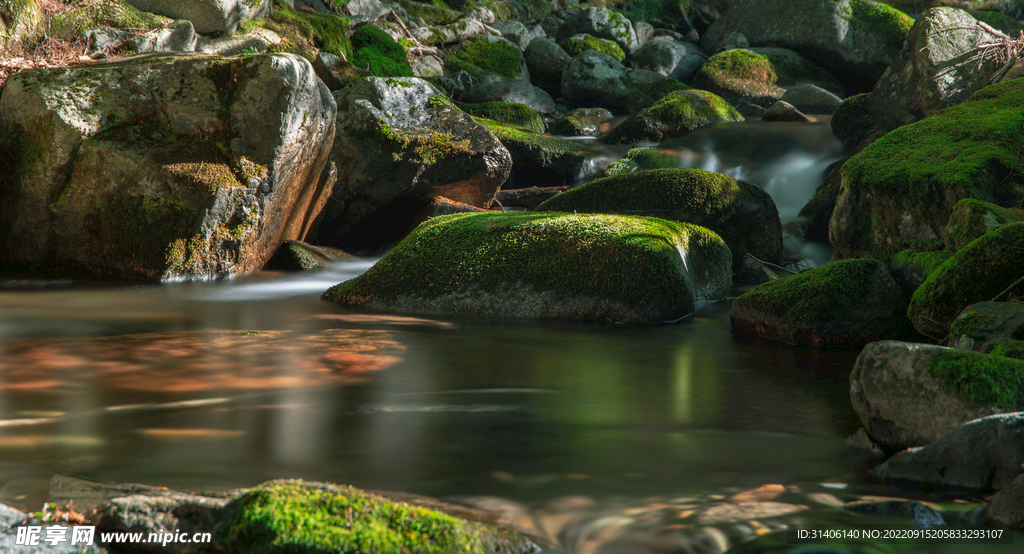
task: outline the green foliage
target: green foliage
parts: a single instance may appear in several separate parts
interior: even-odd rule
[[[545,128],[543,120],[537,112],[525,105],[516,103],[492,102],[471,104],[464,104],[461,109],[470,115],[488,119],[535,133],[543,133]]]
[[[445,58],[445,62],[448,68],[453,71],[465,71],[477,79],[483,79],[487,73],[495,74],[505,79],[515,78],[520,75],[523,61],[522,53],[514,46],[504,41],[489,42],[481,35],[468,42],[464,43],[460,49],[449,51]]]
[[[948,350],[937,352],[928,360],[928,374],[942,383],[945,389],[968,398],[972,407],[992,406],[1005,411],[1014,411],[1024,406],[1024,362],[1001,356],[996,356],[967,351]]]
[[[617,61],[621,62],[625,59],[626,55],[622,49],[616,42],[609,40],[600,38],[585,34],[579,34],[571,37],[562,42],[560,45],[570,56],[576,56],[587,50],[594,50],[607,55],[613,58]]]
[[[412,77],[413,73],[406,57],[405,49],[391,38],[386,32],[372,25],[364,25],[355,32],[350,38],[353,51],[351,61],[356,67],[369,69],[375,76],[396,77]]]

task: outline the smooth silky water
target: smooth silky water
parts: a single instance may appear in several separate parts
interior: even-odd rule
[[[656,327],[376,315],[356,312],[318,299],[326,288],[364,272],[373,262],[361,260],[303,274],[265,273],[227,281],[136,286],[85,285],[50,281],[5,281],[0,292],[0,502],[32,510],[48,499],[54,474],[113,483],[142,483],[189,490],[224,490],[281,477],[331,481],[370,489],[403,491],[440,497],[488,495],[536,504],[569,493],[598,500],[694,494],[774,483],[857,482],[857,470],[842,441],[860,426],[848,400],[848,374],[857,352],[794,348],[731,334],[728,300],[707,305],[682,324]],[[798,125],[752,123],[713,127],[676,141],[667,148],[679,153],[680,165],[729,172],[773,189],[782,211],[793,216],[821,180],[823,168],[842,154],[826,123]]]

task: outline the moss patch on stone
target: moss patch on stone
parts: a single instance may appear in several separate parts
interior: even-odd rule
[[[945,241],[947,248],[956,251],[988,232],[1007,224],[1017,222],[1024,221],[1024,210],[1015,210],[1001,207],[995,204],[974,199],[964,199],[957,203],[950,214]]]
[[[727,263],[728,250],[717,236],[707,230],[691,225],[651,218],[577,214],[508,212],[439,216],[422,224],[364,275],[331,288],[322,296],[325,300],[392,311],[618,321],[650,323],[676,319],[691,312],[695,304],[694,286],[683,265],[680,251],[698,249],[718,254],[707,263]]]
[[[537,112],[525,105],[516,103],[494,102],[483,102],[485,103],[465,104],[461,106],[462,110],[473,116],[484,118],[535,133],[543,133],[545,129],[544,121]]]
[[[745,49],[735,49],[721,52],[711,57],[699,70],[693,81],[693,87],[735,97],[745,97],[766,95],[773,96],[781,96],[781,89],[776,85],[778,78],[775,67],[767,56]]]
[[[291,553],[324,554],[367,552],[415,552],[423,554],[438,554],[452,552],[479,554],[511,551],[510,544],[518,542],[512,533],[488,529],[482,525],[461,520],[436,511],[394,502],[349,486],[321,487],[286,482],[266,484],[249,491],[228,506],[231,514],[220,537],[232,553],[263,554]]]
[[[587,50],[594,50],[600,52],[609,56],[620,62],[624,61],[626,54],[616,42],[609,40],[600,38],[585,34],[578,34],[563,41],[559,45],[571,56],[576,56]]]
[[[935,353],[929,360],[927,369],[929,376],[940,381],[945,389],[968,399],[972,407],[992,406],[1005,411],[1014,411],[1024,406],[1024,362],[1006,357],[970,352],[949,350]]]
[[[276,32],[284,38],[281,44],[272,47],[271,52],[286,52],[298,54],[311,60],[315,59],[315,53],[311,47],[350,59],[353,55],[351,42],[345,32],[351,25],[351,21],[347,18],[324,14],[311,14],[296,11],[282,2],[275,2],[271,16],[261,21],[261,26]]]
[[[718,122],[737,122],[745,119],[730,103],[710,92],[699,90],[689,90],[669,93],[649,107],[632,116],[615,127],[605,138],[606,143],[634,143],[650,141],[657,142],[684,135],[696,129]]]
[[[523,60],[522,53],[514,46],[504,41],[487,41],[481,35],[463,44],[461,48],[450,50],[445,57],[446,66],[452,71],[465,71],[474,77],[481,79],[488,73],[495,74],[505,79],[510,79],[520,76]]]
[[[914,22],[911,18],[901,11],[885,4],[871,0],[851,0],[851,25],[868,34],[872,34],[881,38],[889,50],[895,52],[901,49]]]
[[[542,152],[544,157],[549,161],[555,156],[563,154],[585,154],[589,151],[577,143],[545,134],[532,132],[513,126],[481,117],[477,121],[489,129],[502,143],[509,142],[514,142]]]
[[[966,336],[978,340],[986,338],[987,334],[984,329],[996,321],[996,316],[992,314],[971,311],[963,314],[954,321],[951,327],[951,337],[955,337]]]
[[[953,254],[945,251],[925,251],[923,252],[911,249],[907,249],[900,252],[893,256],[890,263],[893,267],[910,264],[920,267],[926,276],[932,273]]]
[[[604,175],[609,176],[627,174],[637,170],[646,169],[664,169],[677,168],[681,165],[679,158],[675,155],[647,147],[632,148],[619,160],[610,164]]]
[[[1008,357],[1020,360],[1024,360],[1024,340],[1005,340],[994,345],[988,353],[992,355]]]
[[[412,77],[413,73],[407,59],[405,49],[394,40],[384,31],[372,25],[365,25],[360,28],[350,37],[353,53],[350,63],[360,68],[368,68],[375,76],[394,77]]]
[[[153,29],[169,23],[171,19],[146,12],[142,12],[123,0],[87,0],[75,3],[69,9],[55,14],[50,21],[48,34],[53,37],[69,40],[73,40],[82,36],[86,31],[106,26],[117,28],[142,29]]]

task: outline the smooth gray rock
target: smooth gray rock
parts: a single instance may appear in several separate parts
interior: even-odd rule
[[[840,97],[816,85],[804,83],[788,86],[780,100],[786,102],[805,114],[832,114],[842,102]]]
[[[638,67],[651,70],[664,76],[683,81],[689,81],[697,72],[706,60],[708,58],[699,47],[691,43],[677,40],[669,36],[658,36],[649,40],[638,54],[636,62]]]
[[[392,10],[389,6],[377,0],[350,0],[342,9],[351,16],[364,16],[370,21],[376,20],[389,14]]]
[[[533,84],[543,89],[550,94],[556,96],[561,96],[561,85],[563,72],[569,64],[572,58],[563,48],[553,41],[543,37],[537,37],[531,40],[524,52],[524,57],[532,79]]]
[[[874,477],[892,482],[916,482],[935,486],[964,488],[988,492],[1001,490],[1011,484],[1014,479],[1024,471],[1024,412],[1014,412],[977,419],[961,425],[927,446],[908,449],[894,456],[870,472]]]
[[[125,0],[130,4],[140,10],[178,19],[190,20],[197,33],[234,32],[240,23],[271,14],[272,0]]]
[[[534,37],[530,30],[527,29],[523,23],[517,20],[506,20],[493,23],[491,27],[499,31],[503,37],[519,47],[524,52]]]
[[[577,108],[568,113],[563,120],[559,121],[555,127],[555,133],[568,136],[597,136],[599,133],[600,125],[614,117],[612,113],[608,110],[603,108]]]
[[[614,41],[628,54],[633,54],[638,51],[641,45],[630,21],[622,15],[607,9],[591,7],[579,12],[559,27],[556,39],[559,43],[575,35],[585,34]]]
[[[164,52],[188,52],[195,51],[198,36],[191,22],[187,20],[178,20],[168,27],[153,30],[134,39],[134,49],[139,53]]]
[[[543,115],[554,113],[556,109],[555,103],[548,93],[524,80],[516,79],[484,84],[477,86],[470,90],[467,101],[471,103],[492,102],[502,102],[523,104]]]

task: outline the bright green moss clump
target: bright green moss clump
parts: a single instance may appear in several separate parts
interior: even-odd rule
[[[545,134],[528,131],[523,128],[480,117],[478,121],[494,134],[505,146],[520,147],[538,151],[544,162],[554,161],[559,155],[572,154],[587,155],[590,151],[577,143]]]
[[[624,61],[626,54],[616,42],[609,40],[595,37],[585,34],[580,34],[571,37],[562,42],[560,45],[570,56],[576,56],[587,50],[594,50],[600,52],[609,56],[620,62]]]
[[[286,39],[281,44],[273,47],[271,51],[291,52],[311,59],[315,57],[315,53],[309,46],[351,59],[352,55],[352,45],[345,32],[351,25],[350,19],[328,14],[309,14],[292,9],[282,2],[274,2],[272,17],[262,20],[262,26],[276,32]]]
[[[494,530],[428,509],[393,502],[348,486],[335,487],[304,485],[300,482],[281,482],[266,484],[253,489],[229,505],[232,514],[224,527],[221,539],[232,553],[259,554],[340,554],[400,552],[413,552],[424,554],[512,552],[515,546],[526,547],[529,542],[509,532]]]
[[[653,323],[675,320],[692,312],[699,290],[722,295],[728,290],[729,250],[715,234],[696,226],[652,218],[533,212],[497,212],[436,217],[422,224],[364,275],[333,287],[322,296],[325,300],[372,309],[403,312]],[[685,265],[682,252],[689,252]]]
[[[967,398],[973,408],[990,405],[1005,411],[1014,411],[1024,407],[1024,362],[1001,356],[988,355],[975,352],[950,350],[937,352],[928,361],[928,374],[943,383],[945,389]]]
[[[368,68],[375,76],[396,77],[412,77],[413,73],[407,59],[404,48],[393,40],[386,32],[372,25],[364,25],[355,32],[350,38],[353,51],[351,62],[358,68]]]
[[[735,49],[721,52],[713,56],[701,67],[693,81],[694,87],[719,93],[723,92],[736,96],[751,96],[764,94],[781,95],[776,84],[778,77],[775,68],[767,56],[745,49]]]
[[[743,116],[730,104],[716,95],[702,90],[689,90],[672,92],[650,106],[624,121],[613,129],[604,140],[609,143],[624,143],[657,142],[684,135],[698,128],[718,122],[736,122],[744,120]]]
[[[680,161],[677,156],[647,147],[630,148],[624,157],[609,165],[605,175],[610,176],[626,174],[642,169],[663,169],[676,168],[680,166]]]
[[[900,50],[913,24],[913,20],[903,12],[890,6],[871,0],[851,0],[852,15],[851,24],[861,28],[866,32],[881,37],[889,50],[896,51]]]
[[[519,76],[522,70],[523,58],[519,49],[507,42],[502,40],[488,41],[483,36],[479,36],[463,44],[461,49],[450,51],[445,58],[445,62],[448,68],[453,71],[464,71],[479,79],[484,78],[488,73],[495,74],[505,79],[511,79]]]
[[[984,234],[1009,223],[1024,221],[1024,211],[1004,208],[994,204],[974,199],[965,199],[957,203],[950,214],[945,241],[947,248],[953,251],[957,251]]]
[[[544,121],[537,112],[525,105],[516,103],[494,102],[485,102],[473,104],[464,104],[461,109],[472,116],[485,118],[536,133],[543,133],[545,129]]]

